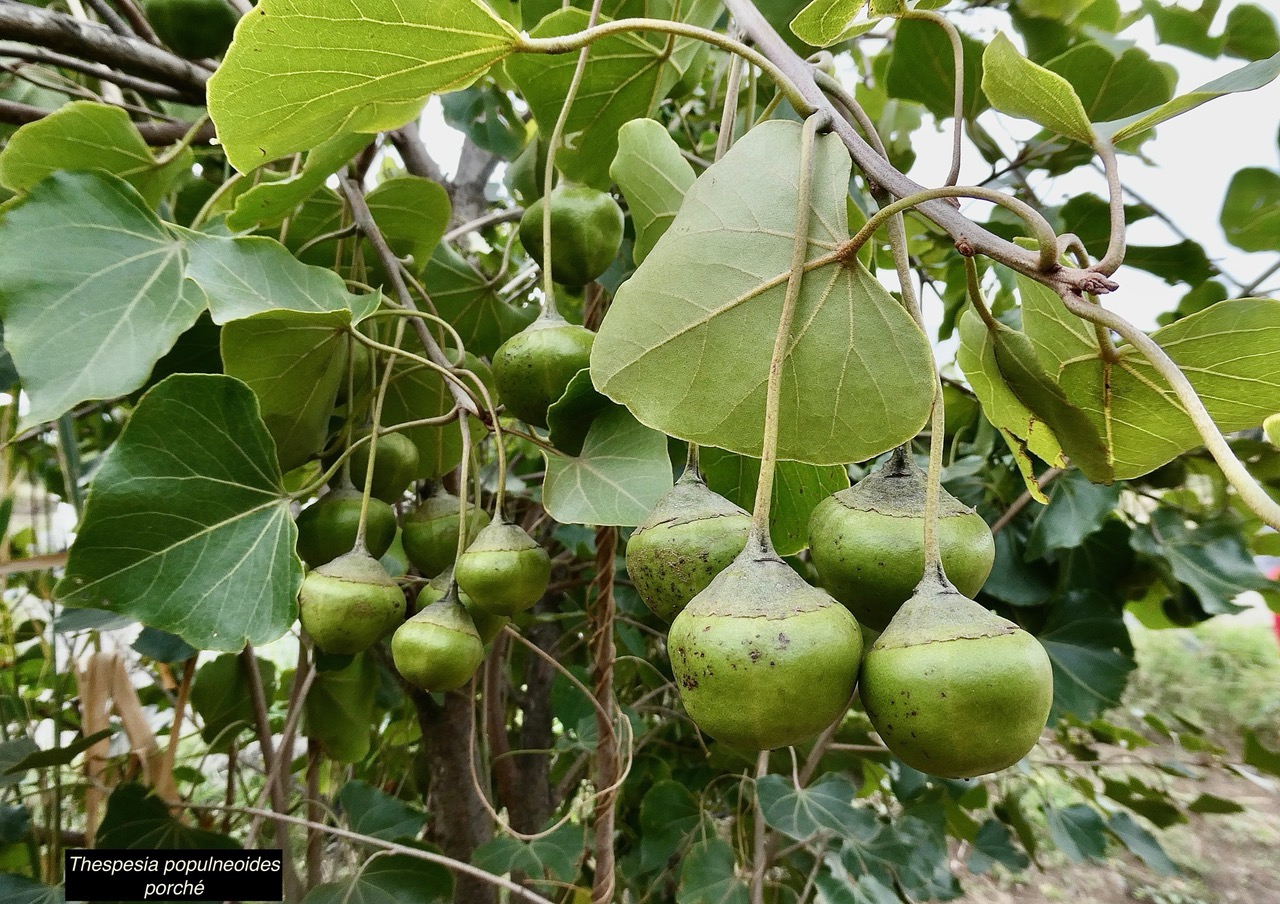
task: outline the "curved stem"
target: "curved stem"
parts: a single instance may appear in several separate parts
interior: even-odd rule
[[[442,243],[451,243],[466,235],[492,226],[519,220],[525,212],[524,208],[516,207],[493,212],[457,227],[446,233],[442,239]]]
[[[399,353],[399,346],[403,343],[406,321],[400,320],[397,324],[396,333],[393,342],[394,351],[388,357],[376,397],[372,417],[372,428],[369,438],[369,453],[363,483],[361,506],[354,548],[366,551],[367,521],[375,469],[382,412],[387,392]]]
[[[770,365],[767,388],[760,471],[753,509],[752,530],[755,539],[766,549],[772,549],[769,531],[769,519],[777,456],[782,372],[792,339],[791,330],[802,286],[809,246],[809,227],[812,209],[813,147],[818,129],[830,120],[826,114],[817,114],[806,119],[800,153],[796,216],[792,263]]]
[[[950,42],[953,54],[955,86],[953,112],[953,140],[951,168],[945,185],[955,185],[958,181],[962,156],[964,110],[965,76],[963,45],[960,33],[953,23],[944,16],[932,10],[916,9],[899,14],[898,18],[923,20],[934,23],[944,30]]]
[[[965,197],[991,202],[1006,208],[1022,219],[1032,231],[1039,246],[1039,270],[1048,273],[1059,269],[1057,236],[1048,221],[1036,210],[1020,200],[993,190],[977,186],[944,186],[933,189],[928,189],[899,200],[877,211],[851,240],[840,247],[836,253],[840,260],[851,260],[871,236],[893,215],[929,201],[945,198]]]
[[[1124,190],[1119,178],[1117,155],[1110,141],[1099,136],[1095,141],[1094,149],[1103,162],[1109,194],[1110,232],[1107,252],[1093,269],[1107,276],[1114,274],[1123,261],[1126,251],[1126,235],[1127,227],[1124,206]]]
[[[680,22],[646,18],[626,18],[598,25],[568,36],[543,38],[522,37],[517,49],[524,52],[558,54],[572,51],[614,34],[652,31],[699,40],[740,56],[770,76],[801,116],[811,115],[815,108],[785,72],[764,55],[744,43],[714,31]]]
[[[1188,379],[1179,367],[1159,345],[1144,332],[1116,313],[1068,294],[1062,298],[1068,310],[1080,317],[1115,331],[1141,353],[1161,377],[1167,381],[1227,480],[1240,496],[1245,505],[1265,523],[1280,531],[1280,507],[1239,461]]]
[[[739,59],[731,58],[724,103],[715,152],[715,160],[721,159],[733,143],[742,76],[746,64]]]
[[[545,302],[542,316],[554,319],[560,318],[556,303],[552,265],[552,193],[554,188],[556,155],[563,137],[569,115],[583,79],[590,51],[590,43],[582,45],[566,95],[549,140],[547,160],[544,171],[544,196],[541,227],[543,244],[542,253],[543,285]],[[588,32],[598,23],[603,0],[594,0],[588,18]]]

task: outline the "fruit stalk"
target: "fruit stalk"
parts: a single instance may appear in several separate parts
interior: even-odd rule
[[[391,354],[388,358],[375,402],[372,416],[373,428],[369,438],[368,460],[363,482],[361,509],[355,544],[356,549],[367,551],[366,543],[368,512],[372,490],[382,412],[388,387],[394,370],[397,354]],[[406,321],[400,320],[397,325],[393,346],[398,350],[403,341]]]
[[[753,509],[752,537],[767,549],[772,549],[769,531],[769,519],[776,468],[782,371],[791,341],[791,330],[800,295],[808,252],[813,174],[813,149],[817,131],[830,120],[825,114],[815,114],[806,119],[800,151],[798,193],[792,264],[770,364],[767,389],[760,472]]]

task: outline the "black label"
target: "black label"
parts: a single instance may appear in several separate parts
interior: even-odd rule
[[[278,902],[283,900],[283,862],[280,850],[185,850],[163,851],[98,849],[94,850],[71,849],[64,852],[65,895],[68,900],[93,901],[213,901]]]

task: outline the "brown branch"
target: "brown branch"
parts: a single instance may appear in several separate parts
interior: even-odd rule
[[[126,37],[132,37],[133,33],[128,24],[105,0],[86,0],[87,4],[95,11],[109,29],[119,35]]]
[[[113,0],[123,16],[128,22],[134,33],[148,42],[157,45],[161,43],[141,9],[133,0]]]
[[[595,688],[597,733],[595,782],[597,790],[594,809],[595,871],[592,895],[592,904],[612,904],[616,887],[614,844],[619,758],[618,740],[613,728],[612,714],[615,709],[613,671],[616,654],[613,634],[615,613],[614,580],[618,535],[616,527],[599,527],[596,532],[597,591],[589,616],[593,626],[592,645]]]
[[[160,99],[203,103],[203,93],[182,89],[118,71],[100,64],[53,52],[43,48],[6,41],[0,43],[0,56],[51,66],[78,72],[99,80],[113,83],[141,94]]]
[[[193,123],[178,121],[176,122],[146,122],[134,124],[143,140],[150,146],[166,146],[182,139],[194,127]],[[26,104],[0,99],[0,122],[20,126],[43,119],[53,111]],[[215,136],[215,130],[212,122],[206,122],[200,129],[193,144],[210,144]]]
[[[991,531],[993,535],[1005,528],[1032,500],[1031,492],[1028,490],[1023,492],[1001,515],[991,527]],[[1049,468],[1035,480],[1041,490],[1053,480],[1064,472],[1061,468]]]
[[[97,62],[191,92],[192,96],[202,97],[210,72],[142,39],[121,36],[100,25],[79,21],[68,15],[11,0],[0,0],[0,38],[33,44],[54,52],[65,53],[85,60]]]
[[[847,147],[854,161],[870,179],[901,199],[925,191],[923,187],[895,168],[875,151],[848,121],[838,114],[815,80],[813,67],[792,50],[759,11],[752,0],[724,0],[724,5],[737,22],[739,28],[763,54],[784,73],[815,108],[829,113],[834,131]],[[1057,267],[1049,273],[1040,270],[1038,253],[1021,248],[977,225],[944,199],[921,203],[916,209],[945,231],[958,243],[965,243],[977,252],[1056,289],[1096,295],[1113,291],[1118,285],[1097,272],[1067,267]]]
[[[426,149],[417,130],[418,124],[416,120],[387,134],[387,136],[398,151],[408,173],[425,178],[447,186],[447,181],[439,167]]]

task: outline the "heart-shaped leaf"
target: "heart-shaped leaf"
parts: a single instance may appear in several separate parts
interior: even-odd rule
[[[294,622],[301,569],[294,547],[296,533],[270,436],[261,420],[255,395],[244,383],[223,375],[178,375],[167,379],[144,395],[116,443],[98,468],[57,595],[64,605],[107,609],[179,636],[198,649],[236,652],[248,642],[261,645],[282,636]]]
[[[846,777],[834,774],[826,776],[809,787],[797,788],[791,779],[778,775],[766,775],[757,781],[756,791],[765,820],[770,826],[798,841],[805,841],[822,831],[839,838],[875,827],[876,815],[868,809],[852,806],[858,791]]]
[[[793,254],[801,126],[792,122],[772,121],[755,128],[695,182],[673,224],[633,276],[620,289],[596,338],[590,368],[598,389],[630,409],[643,424],[686,440],[759,457],[763,434],[766,385]],[[845,198],[852,163],[840,140],[831,134],[815,139],[809,263],[782,369],[779,457],[819,464],[837,464],[869,458],[914,437],[926,420],[932,403],[928,341],[905,309],[857,262],[841,263],[834,252],[848,237]]]
[[[238,26],[235,40],[208,86],[210,112],[231,164],[243,173],[290,153],[314,148],[341,131],[374,132],[396,128],[415,117],[430,94],[466,86],[517,48],[520,35],[479,0],[444,0],[407,4],[391,0],[363,0],[359,3],[328,0],[262,0]]]
[[[143,386],[155,364],[205,308],[200,292],[184,292],[185,250],[129,184],[110,174],[58,172],[37,184],[0,218],[0,314],[5,324],[5,345],[12,356],[31,402],[23,424],[37,424],[56,418],[84,401],[122,396]]]
[[[491,357],[504,342],[533,322],[539,312],[536,305],[518,307],[503,300],[498,294],[498,287],[449,245],[441,244],[436,248],[423,274],[423,282],[437,310],[458,332],[465,348],[477,355]]]

